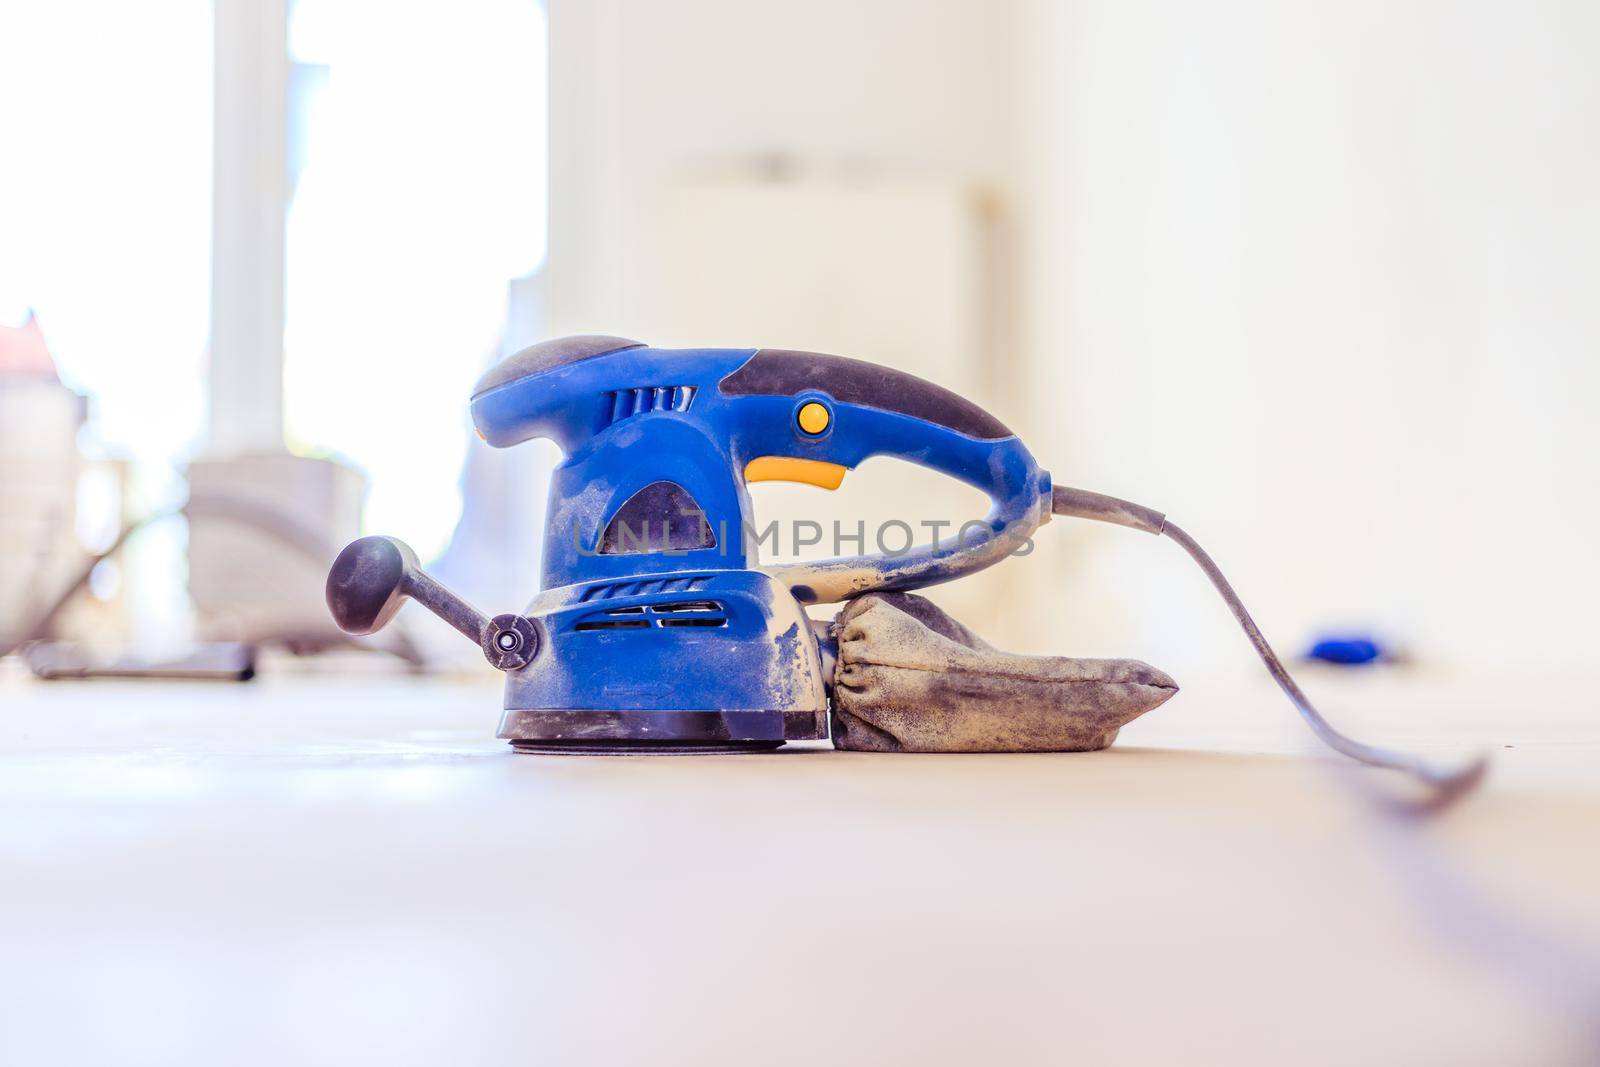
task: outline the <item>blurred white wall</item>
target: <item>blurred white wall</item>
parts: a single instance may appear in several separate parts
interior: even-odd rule
[[[971,4],[953,0],[821,0],[803,5],[696,0],[665,4],[642,0],[553,0],[551,7],[551,220],[552,310],[559,328],[617,327],[635,317],[633,293],[650,282],[634,270],[638,236],[648,225],[651,199],[664,187],[714,166],[777,155],[799,163],[850,164],[963,177],[1009,190],[1016,174],[1018,155],[1014,3]]]
[[[709,0],[662,5],[636,0],[552,3],[551,299],[556,331],[649,332],[647,240],[660,191],[718,164],[765,156],[970,182],[998,199],[998,284],[989,294],[993,372],[1022,375],[1000,414],[1063,481],[1161,506],[1215,552],[1269,632],[1290,650],[1327,625],[1370,626],[1408,643],[1427,660],[1451,665],[1588,663],[1600,564],[1591,534],[1600,507],[1586,491],[1600,433],[1588,417],[1600,344],[1600,141],[1600,10],[1591,5],[1081,2],[754,4]],[[1253,671],[1246,649],[1209,589],[1176,547],[1128,532],[1059,522],[1040,532],[1038,552],[982,579],[1002,606],[973,624],[1002,641],[1036,651],[1139,655],[1176,670],[1211,664]]]
[[[1600,365],[1600,7],[1583,0],[1538,3],[1086,2],[1035,6],[1051,58],[1030,168],[1043,188],[1030,281],[1040,390],[1050,412],[1035,412],[1035,448],[1062,481],[1116,492],[1162,507],[1212,549],[1271,635],[1292,647],[1323,622],[1373,623],[1411,641],[1426,659],[1464,667],[1593,663],[1600,507],[1592,490],[1600,433],[1593,415]],[[1139,651],[1164,664],[1214,657],[1249,668],[1236,633],[1179,551],[1114,530],[1056,531],[1074,550],[1042,553],[1041,576],[1060,584],[1063,645]]]

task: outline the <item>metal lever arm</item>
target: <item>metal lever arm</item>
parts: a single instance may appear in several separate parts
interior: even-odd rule
[[[412,548],[395,538],[372,535],[351,543],[337,556],[327,578],[326,599],[335,623],[346,632],[358,635],[372,634],[388,623],[407,598],[416,600],[475,643],[494,667],[505,671],[520,669],[534,658],[540,645],[536,626],[523,616],[506,614],[488,618],[423,571]]]

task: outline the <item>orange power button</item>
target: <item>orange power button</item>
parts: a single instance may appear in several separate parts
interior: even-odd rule
[[[814,401],[804,404],[797,413],[797,423],[802,431],[810,435],[819,435],[827,429],[830,423],[830,415],[828,409],[822,404]]]

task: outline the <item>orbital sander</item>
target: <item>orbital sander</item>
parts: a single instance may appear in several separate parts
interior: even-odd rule
[[[541,589],[524,612],[487,617],[423,572],[410,548],[390,537],[362,537],[338,555],[327,580],[327,601],[340,628],[367,635],[384,626],[407,597],[418,601],[473,641],[506,679],[500,734],[519,751],[573,753],[752,751],[832,737],[837,747],[898,751],[1027,751],[1104,748],[1120,725],[1176,691],[1169,678],[1135,661],[1079,661],[1010,656],[993,649],[911,591],[975,573],[1016,553],[1053,514],[1109,522],[1174,539],[1206,572],[1274,677],[1321,740],[1350,758],[1406,772],[1443,791],[1458,791],[1482,774],[1482,760],[1453,769],[1355,741],[1337,732],[1305,698],[1208,554],[1159,512],[1117,498],[1055,485],[1018,437],[991,414],[959,395],[906,373],[850,358],[779,349],[663,349],[616,337],[578,336],[535,345],[503,360],[476,383],[470,410],[479,434],[495,448],[548,438],[566,455],[551,477]],[[873,455],[895,457],[947,475],[986,492],[992,509],[948,539],[892,552],[761,566],[752,543],[751,483],[779,479],[835,489],[849,470]],[[806,605],[845,603],[832,624],[809,619]]]

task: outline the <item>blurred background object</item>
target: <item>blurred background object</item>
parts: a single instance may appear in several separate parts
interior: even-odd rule
[[[81,470],[76,434],[84,418],[84,398],[62,385],[39,323],[31,311],[21,328],[0,327],[0,499],[5,503],[0,509],[0,649],[23,637],[21,630],[66,581],[75,562],[77,488]]]
[[[0,63],[0,98],[30,103],[7,117],[9,141],[30,145],[29,166],[0,175],[0,220],[7,238],[0,268],[0,320],[34,301],[60,319],[68,380],[88,394],[88,432],[74,440],[85,404],[56,380],[47,355],[6,361],[3,472],[7,518],[0,620],[37,619],[96,550],[137,526],[81,600],[125,584],[137,592],[118,625],[70,626],[79,604],[55,614],[48,627],[109,650],[130,643],[159,658],[203,641],[271,641],[305,649],[349,642],[329,622],[320,589],[331,554],[359,533],[363,505],[437,554],[462,513],[459,484],[470,437],[460,397],[485,362],[535,337],[537,290],[525,280],[544,258],[544,12],[525,0],[386,5],[317,0],[175,4],[143,15],[91,0],[8,13]],[[130,475],[107,534],[86,541],[72,532],[82,450],[121,456]],[[534,456],[477,463],[467,478],[488,497],[526,474]],[[480,507],[470,534],[500,560],[514,524]],[[114,143],[146,165],[131,181],[94,163]],[[45,352],[31,309],[25,324],[7,332],[8,350]],[[441,568],[459,579],[485,573],[466,561]],[[146,522],[181,510],[183,520]],[[143,47],[149,66],[128,60]]]
[[[1202,10],[1165,2],[826,0],[800,11],[733,0],[419,3],[178,1],[147,11],[88,0],[9,11],[0,56],[7,143],[28,165],[0,167],[0,320],[24,331],[35,307],[68,388],[89,398],[79,451],[126,463],[126,515],[181,506],[193,481],[255,486],[334,542],[356,523],[348,468],[365,479],[364,527],[403,536],[472,601],[511,610],[533,592],[550,448],[492,452],[469,434],[464,397],[491,360],[546,336],[599,331],[665,344],[743,344],[831,351],[897,366],[953,387],[1002,415],[1059,478],[1163,506],[1213,547],[1271,633],[1308,649],[1320,633],[1382,632],[1437,669],[1583,669],[1589,659],[1588,594],[1600,586],[1594,497],[1579,492],[1600,436],[1586,409],[1600,376],[1593,282],[1600,269],[1599,77],[1589,60],[1600,16],[1577,1],[1519,8],[1231,3]],[[933,596],[996,641],[1025,651],[1147,655],[1178,671],[1253,668],[1185,561],[1115,532],[1057,523],[1046,552]],[[116,579],[141,641],[237,633],[240,596],[214,562],[258,552],[257,616],[273,617],[271,588],[311,625],[314,574],[224,532],[171,527],[130,542]],[[964,519],[978,504],[960,489],[871,462],[831,501],[804,487],[760,487],[756,503],[771,517]]]

